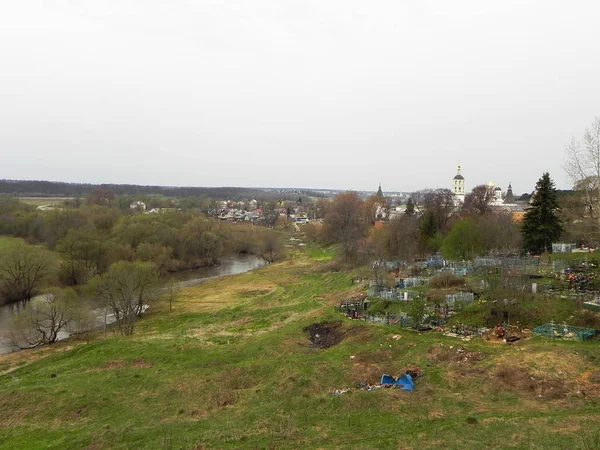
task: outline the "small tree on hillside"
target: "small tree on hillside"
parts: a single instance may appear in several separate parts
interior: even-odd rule
[[[10,334],[12,342],[19,347],[35,347],[45,344],[52,344],[58,340],[59,333],[67,328],[79,315],[79,303],[76,293],[71,289],[60,290],[56,289],[38,298],[34,299],[13,318],[10,328]]]
[[[523,219],[521,231],[523,236],[523,243],[525,251],[540,254],[547,250],[550,251],[552,243],[560,238],[563,231],[562,223],[559,217],[559,207],[557,199],[557,193],[552,180],[546,171],[536,184],[536,189],[531,201],[531,205],[527,210]]]
[[[412,321],[414,329],[419,329],[423,323],[427,309],[427,302],[422,297],[417,297],[410,302],[407,314]]]
[[[166,285],[167,297],[169,304],[169,311],[172,311],[173,304],[178,298],[180,290],[180,287],[173,277],[170,277]]]
[[[281,256],[283,250],[283,246],[279,235],[276,231],[270,230],[266,230],[262,236],[262,248],[263,258],[270,263],[272,263]]]
[[[442,252],[445,258],[455,260],[470,260],[481,253],[483,250],[483,238],[477,226],[473,220],[466,218],[456,223],[444,240],[442,248]]]
[[[121,261],[110,266],[109,270],[103,275],[95,277],[90,283],[90,289],[94,292],[96,297],[104,307],[111,311],[115,316],[118,328],[122,335],[133,335],[135,321],[144,312],[146,304],[151,300],[155,293],[153,289],[158,279],[158,269],[154,264],[146,263]]]

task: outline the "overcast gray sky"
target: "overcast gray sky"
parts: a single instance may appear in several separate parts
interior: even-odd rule
[[[543,171],[549,171],[560,189],[571,186],[563,169],[564,145],[574,135],[579,136],[600,112],[600,2],[576,0],[404,0],[374,1],[342,0],[255,0],[249,1],[165,0],[0,0],[0,178],[170,185],[308,187],[352,189],[377,189],[410,191],[428,187],[449,187],[458,163],[462,165],[468,189],[491,180],[504,188],[511,180],[516,193],[530,192]]]

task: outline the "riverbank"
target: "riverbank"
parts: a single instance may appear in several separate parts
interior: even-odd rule
[[[224,276],[229,276],[244,273],[265,266],[267,261],[252,255],[237,255],[232,257],[224,259],[220,265],[182,271],[172,275],[179,287],[187,287],[194,286],[208,280]],[[26,307],[26,303],[20,302],[0,306],[0,355],[20,350],[18,347],[14,346],[8,334],[11,321],[16,314]],[[67,339],[70,335],[69,331],[64,330],[59,333],[59,340]],[[104,316],[98,311],[97,326],[100,327],[104,324]],[[109,324],[114,322],[114,318],[106,322]]]
[[[342,317],[332,310],[340,300],[364,291],[365,287],[351,281],[358,273],[341,271],[329,264],[333,255],[330,250],[311,247],[290,252],[289,259],[245,274],[210,280],[183,290],[171,313],[163,303],[139,323],[133,336],[100,338],[87,344],[74,341],[53,348],[21,352],[0,359],[0,402],[3,406],[3,420],[0,424],[0,448],[92,448],[185,448],[491,448],[580,448],[597,433],[591,425],[600,418],[600,372],[596,342],[564,342],[533,338],[514,346],[476,339],[466,342],[430,332],[421,334],[391,326],[370,324]],[[358,390],[337,397],[334,391],[379,382],[382,373],[397,375],[415,365],[424,371],[412,392],[388,389]],[[325,349],[311,344],[307,327],[328,322],[334,335]]]

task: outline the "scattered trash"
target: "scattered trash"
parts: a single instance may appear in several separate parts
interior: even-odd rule
[[[473,336],[465,336],[461,335],[451,332],[446,332],[442,334],[447,337],[451,337],[460,339],[463,341],[467,342],[471,340]]]
[[[506,334],[506,330],[499,324],[495,326],[495,333],[497,338],[500,339],[504,338]]]
[[[399,387],[403,390],[414,390],[415,386],[411,374],[406,373],[400,377],[396,378],[383,373],[381,380],[381,386]]]
[[[399,377],[395,377],[385,374],[382,375],[380,384],[368,384],[364,382],[361,382],[354,388],[336,389],[332,395],[337,396],[354,391],[370,391],[383,388],[390,388],[410,391],[414,390],[415,386],[414,380],[422,376],[422,372],[420,368],[417,367],[413,369],[408,369],[404,374]]]
[[[483,353],[478,351],[472,351],[468,350],[463,347],[454,348],[454,346],[445,347],[439,344],[429,351],[429,358],[438,361],[444,361],[459,365],[469,365],[475,362],[481,361],[484,357]]]

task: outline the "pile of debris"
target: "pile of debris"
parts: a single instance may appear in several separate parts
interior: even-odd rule
[[[369,384],[362,382],[358,384],[355,388],[336,389],[332,395],[337,396],[350,392],[357,391],[370,391],[382,388],[390,388],[410,391],[414,390],[415,386],[414,380],[422,376],[422,371],[418,367],[413,369],[409,369],[402,375],[398,377],[394,377],[384,373],[379,384]]]
[[[483,355],[481,352],[469,351],[462,348],[458,348],[454,357],[453,358],[453,362],[460,365],[467,365],[473,362],[481,361],[483,359]]]
[[[523,329],[515,326],[503,325],[498,324],[493,328],[489,329],[487,333],[484,336],[485,340],[494,342],[509,343],[513,343],[521,340],[526,339],[531,335],[531,331],[527,329]]]
[[[484,354],[479,351],[470,351],[461,346],[456,348],[452,345],[448,346],[443,344],[440,344],[433,347],[429,352],[429,358],[435,361],[442,362],[446,362],[459,365],[469,365],[484,359]]]

